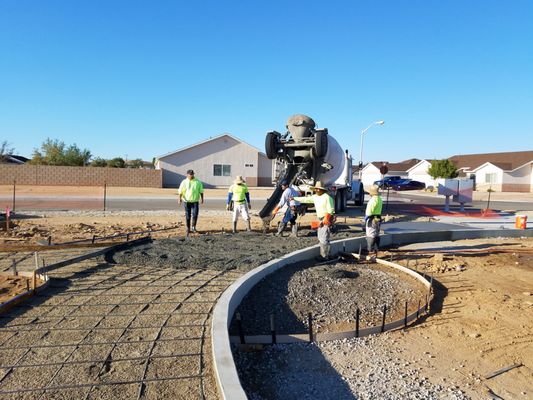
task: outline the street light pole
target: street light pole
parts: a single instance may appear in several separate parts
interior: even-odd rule
[[[386,122],[382,120],[380,120],[372,123],[366,128],[361,131],[360,153],[359,174],[359,178],[360,182],[362,178],[363,155],[363,141],[364,135],[372,126],[377,125],[382,125]]]

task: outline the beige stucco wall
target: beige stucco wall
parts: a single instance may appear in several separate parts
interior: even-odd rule
[[[229,136],[222,136],[164,157],[160,158],[157,164],[157,168],[163,171],[163,187],[177,187],[184,178],[188,169],[193,169],[198,179],[202,181],[206,187],[213,186],[230,186],[237,175],[242,175],[250,186],[257,186],[262,178],[261,174],[265,172],[265,176],[270,182],[270,172],[261,171],[263,167],[259,159],[260,153],[252,147]],[[231,176],[214,176],[214,164],[231,165]],[[252,164],[254,167],[246,167],[245,164]]]
[[[162,178],[161,171],[140,169],[122,168],[90,167],[54,166],[42,165],[22,165],[0,164],[0,184],[12,184],[15,180],[17,184],[24,185],[75,186],[100,186],[106,184],[109,186],[124,187],[149,187],[158,188],[162,187]]]
[[[511,192],[528,192],[532,191],[532,166],[533,165],[529,164],[510,172],[503,172],[502,191]]]

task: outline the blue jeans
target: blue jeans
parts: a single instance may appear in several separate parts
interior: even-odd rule
[[[291,207],[287,207],[287,209],[282,220],[282,223],[286,224],[289,222],[291,222],[291,224],[295,224],[297,216],[296,209]]]
[[[185,200],[184,205],[185,214],[187,229],[190,229],[191,221],[191,215],[192,217],[193,227],[197,226],[196,225],[197,220],[199,212],[199,202],[186,202]]]

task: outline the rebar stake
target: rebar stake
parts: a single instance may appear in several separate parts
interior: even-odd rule
[[[244,333],[242,327],[241,313],[236,313],[237,326],[239,334],[240,342],[241,344],[245,344],[245,338]]]
[[[272,344],[276,344],[277,342],[276,337],[275,326],[274,315],[272,312],[270,315],[270,326],[271,330]]]
[[[360,315],[361,313],[359,308],[357,306],[356,313],[356,322],[355,333],[355,337],[357,338],[359,337],[360,325]]]
[[[382,319],[381,332],[385,332],[384,331],[386,316],[387,308],[386,304],[384,304],[383,309],[383,315]]]
[[[309,333],[309,342],[312,343],[313,341],[313,324],[312,326],[313,321],[312,314],[310,313],[308,313],[308,317]]]

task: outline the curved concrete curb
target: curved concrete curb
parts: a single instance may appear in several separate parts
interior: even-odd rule
[[[241,385],[232,355],[229,332],[229,328],[233,314],[245,295],[264,277],[289,264],[313,258],[319,254],[319,245],[311,247],[288,254],[278,259],[273,260],[247,273],[231,285],[221,296],[214,309],[212,323],[212,348],[215,376],[221,397],[225,400],[245,400],[247,397]],[[504,230],[467,230],[387,234],[381,236],[381,246],[388,246],[394,244],[404,244],[422,242],[449,241],[467,239],[497,237],[533,237],[533,230]],[[351,239],[339,240],[331,243],[331,250],[332,254],[342,251],[354,252],[358,251],[359,247],[366,248],[366,240],[363,236]]]

